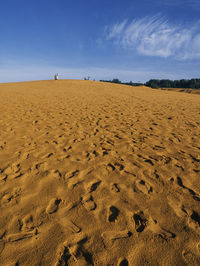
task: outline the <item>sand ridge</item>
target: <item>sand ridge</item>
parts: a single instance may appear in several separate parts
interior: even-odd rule
[[[0,265],[148,265],[200,265],[200,260],[200,99],[199,95],[153,89],[145,87],[137,87],[89,81],[65,80],[46,81],[0,84],[0,242]]]

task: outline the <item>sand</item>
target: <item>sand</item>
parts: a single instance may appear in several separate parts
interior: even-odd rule
[[[135,87],[90,81],[61,80],[46,81],[0,84],[0,261],[0,265],[51,265],[55,266],[74,265],[200,265],[200,95],[152,89],[145,87]]]

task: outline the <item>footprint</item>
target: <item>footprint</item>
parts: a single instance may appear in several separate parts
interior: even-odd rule
[[[89,184],[87,189],[89,193],[94,192],[100,184],[102,181],[101,180],[97,180],[94,182],[93,180],[92,184]]]
[[[68,188],[69,190],[73,190],[76,186],[83,183],[83,181],[78,180],[80,179],[74,178],[72,179],[70,179],[68,183]]]
[[[52,199],[49,203],[46,209],[46,212],[49,214],[51,214],[57,211],[58,207],[58,206],[61,201],[60,199]]]
[[[124,165],[116,162],[115,164],[114,164],[116,168],[120,171],[122,171],[124,169]]]
[[[189,215],[188,220],[187,222],[189,227],[198,232],[200,232],[200,216],[196,211],[192,211],[188,210],[187,211]]]
[[[188,216],[187,212],[182,204],[180,200],[173,196],[169,196],[167,197],[168,201],[168,202],[171,208],[173,209],[177,216],[181,218],[182,217],[186,217]]]
[[[93,197],[89,194],[87,195],[85,195],[82,199],[83,206],[89,211],[97,209],[96,208],[96,204],[93,200]]]
[[[158,222],[150,217],[148,223],[148,229],[152,232],[158,235],[162,238],[166,240],[170,238],[175,238],[176,236],[175,234],[159,226]]]
[[[7,175],[3,173],[0,173],[0,181],[4,181],[4,183],[7,179]]]
[[[81,228],[69,219],[66,217],[60,219],[61,225],[65,228],[66,228],[72,232],[73,233],[77,233],[81,232]]]
[[[120,192],[120,190],[118,184],[114,183],[111,185],[111,190],[115,192]]]
[[[153,189],[146,181],[142,180],[136,180],[135,184],[137,189],[147,195],[147,194],[151,194],[149,193],[153,192]]]
[[[25,231],[30,231],[34,229],[35,227],[33,221],[33,217],[32,215],[29,215],[25,216],[22,220],[22,230]]]
[[[112,171],[114,171],[116,169],[115,166],[110,163],[109,163],[106,168],[109,172]]]
[[[179,177],[177,177],[177,184],[184,189],[188,190],[188,191],[192,196],[194,200],[199,201],[200,201],[200,198],[198,194],[197,196],[197,193],[193,190],[189,188],[184,185],[181,178]]]
[[[197,258],[192,252],[188,251],[183,251],[182,254],[183,258],[187,264],[188,265],[194,266],[196,265],[200,265],[200,259]]]
[[[145,229],[147,221],[145,217],[144,216],[143,212],[141,211],[139,212],[134,214],[133,217],[135,225],[135,229],[137,232],[141,232]]]
[[[200,255],[200,241],[197,245],[197,250]]]
[[[50,156],[54,156],[53,155],[52,151],[51,153],[48,153],[42,156],[41,159],[46,159],[52,157]]]
[[[0,240],[0,256],[3,251],[5,246],[5,241],[4,240]]]
[[[112,206],[109,208],[108,221],[111,222],[115,222],[119,214],[119,212],[118,208],[114,207],[116,206]]]
[[[10,204],[15,203],[13,204],[17,203],[17,198],[20,196],[21,188],[17,188],[17,186],[12,192],[8,192],[4,195],[3,196],[1,200],[2,204],[6,204],[5,205],[12,203]]]
[[[68,265],[68,260],[70,259],[71,255],[69,252],[69,251],[68,247],[62,246],[59,250],[57,256],[58,258],[56,260],[55,266],[64,266]]]
[[[19,163],[16,163],[12,164],[13,165],[7,167],[4,171],[4,174],[8,175],[13,174],[15,174],[19,172],[20,170],[20,164]]]
[[[13,242],[18,241],[29,238],[33,237],[33,236],[38,234],[38,230],[36,228],[33,232],[23,233],[11,234],[6,237],[6,241],[9,242]]]
[[[73,245],[69,247],[69,251],[73,259],[76,263],[76,264],[81,266],[94,265],[93,263],[92,256],[91,254],[84,249],[82,245],[76,244],[77,245]]]
[[[129,264],[127,259],[122,257],[123,258],[119,258],[117,265],[118,266],[128,266]]]
[[[66,173],[64,179],[69,179],[75,176],[79,173],[79,170],[74,170],[76,171],[71,171]]]
[[[70,244],[66,241],[58,251],[58,253],[56,261],[55,266],[65,266],[70,264],[74,265],[75,262],[77,264],[75,265],[85,266],[90,265],[94,265],[91,254],[85,250],[81,243],[83,243],[81,241],[77,243],[71,244]]]
[[[122,230],[124,231],[106,231],[101,234],[102,237],[104,241],[105,245],[108,245],[112,243],[112,242],[117,240],[129,238],[132,234],[131,232],[127,230]]]

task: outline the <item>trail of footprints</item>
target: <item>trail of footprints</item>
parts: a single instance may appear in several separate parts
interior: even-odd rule
[[[99,233],[105,248],[109,251],[115,243],[133,238],[139,240],[146,235],[150,238],[157,237],[165,242],[176,239],[176,234],[167,228],[162,226],[161,222],[153,217],[146,207],[145,200],[150,199],[154,199],[157,193],[156,188],[156,183],[160,178],[160,173],[154,171],[156,180],[153,180],[141,174],[137,175],[134,171],[126,168],[127,162],[122,160],[112,160],[108,161],[102,166],[108,175],[107,179],[100,175],[95,176],[91,179],[87,178],[87,173],[78,168],[64,173],[58,170],[51,170],[48,161],[54,157],[54,152],[45,152],[31,171],[35,174],[46,171],[55,179],[62,181],[65,186],[66,193],[78,193],[78,188],[82,189],[81,195],[77,201],[65,204],[62,197],[52,197],[45,207],[45,215],[54,221],[56,220],[62,227],[64,232],[68,232],[69,240],[68,238],[58,247],[55,258],[55,266],[72,265],[95,265],[95,259],[86,247],[91,235],[86,233],[84,226],[68,214],[75,209],[79,209],[83,210],[96,219],[96,221],[102,224]],[[79,122],[76,126],[79,130],[80,136],[74,137],[71,143],[63,144],[61,138],[55,138],[53,142],[58,149],[62,150],[62,158],[78,162],[82,160],[89,164],[100,158],[107,158],[107,155],[116,156],[115,144],[123,139],[120,134],[124,132],[112,133],[106,122],[104,127],[101,123],[102,118],[99,118],[94,126],[93,134],[89,135]],[[16,243],[20,241],[31,239],[42,236],[42,229],[39,224],[35,224],[33,215],[24,216],[20,221],[20,229],[18,233],[0,232],[0,254],[4,248],[4,245],[8,243]],[[200,236],[200,218],[199,209],[192,208],[184,205],[184,201],[175,196],[172,193],[166,196],[166,200],[174,215],[185,221],[188,228]],[[26,174],[22,169],[22,162],[29,159],[30,152],[20,153],[16,162],[0,170],[0,180],[1,184],[18,180]],[[184,184],[184,180],[178,174],[174,179],[169,176],[169,180],[174,180],[171,187],[174,192],[177,189],[193,198],[195,202],[200,201],[200,195],[197,191]],[[21,192],[20,187],[13,190],[4,191],[0,196],[0,205],[5,208],[12,204],[17,204]],[[135,152],[137,159],[133,159],[134,163],[133,167],[138,168],[142,163],[145,169],[155,169],[155,165],[160,160],[154,158],[141,156]],[[134,210],[126,210],[124,206],[120,207],[119,201],[123,199],[130,203],[138,195],[144,198],[144,202]],[[97,137],[97,142],[93,140],[90,148],[83,154],[78,154],[78,148],[73,158],[73,152],[79,143],[83,142],[88,138]],[[198,265],[198,259],[196,253],[186,249],[182,250],[182,256],[185,262],[191,265]],[[105,201],[102,197],[102,205],[98,201],[98,190],[105,190],[109,197]],[[119,266],[130,265],[128,254],[127,258],[123,257],[118,258],[116,264]],[[173,161],[170,157],[162,155],[160,161],[166,168]],[[142,135],[138,137],[132,138],[132,142],[137,144],[138,139],[143,145],[147,137]],[[131,179],[130,191],[124,185],[123,178],[127,176]],[[121,227],[120,220],[123,215],[128,222],[127,228]],[[156,145],[152,148],[161,152],[165,149],[160,145]],[[191,159],[197,164],[199,160],[197,156],[190,155]],[[196,251],[200,256],[200,241],[196,246]],[[0,149],[6,149],[5,143],[0,145]],[[177,164],[176,168],[184,171],[181,165]],[[32,148],[37,147],[37,143],[31,142]],[[38,122],[36,119],[33,123],[34,127],[38,126]],[[114,173],[121,178],[115,179]],[[105,220],[100,216],[101,210]],[[108,225],[105,231],[104,224]],[[50,135],[46,131],[46,136]],[[166,179],[162,183],[165,185]],[[153,131],[153,127],[149,130]]]
[[[159,222],[151,217],[148,213],[141,210],[138,210],[132,214],[132,225],[129,230],[104,231],[101,235],[104,242],[105,247],[112,247],[113,242],[132,237],[132,235],[136,233],[140,234],[144,232],[150,232],[165,240],[176,238],[176,234],[160,226]],[[83,240],[79,240],[72,243],[64,242],[58,252],[57,259],[55,265],[67,265],[71,263],[78,263],[78,265],[94,265],[91,255],[84,249],[84,241],[87,242],[87,235]],[[103,181],[99,179],[94,180],[87,182],[86,179],[84,184],[85,194],[81,197],[79,202],[70,205],[67,209],[69,210],[81,204],[88,212],[93,212],[99,207],[94,200],[93,195],[100,187],[105,185]],[[74,234],[78,235],[83,232],[83,228],[80,228],[77,224],[66,217],[60,219],[63,227],[68,229]],[[122,215],[119,208],[113,205],[107,208],[107,222],[112,224],[117,222],[119,215]],[[147,194],[152,193],[152,188],[146,181],[136,180],[135,184],[138,190],[146,195]],[[52,199],[46,209],[47,213],[51,214],[57,211],[61,200],[59,199]],[[65,175],[65,179],[71,182],[70,180],[78,177],[80,173],[77,169]],[[200,217],[197,212],[192,212],[188,217],[200,225]],[[187,211],[183,210],[177,212],[178,204],[174,205],[173,199],[171,202],[171,207],[176,210],[176,215],[188,215]],[[118,183],[113,183],[110,188],[113,192],[118,194],[120,190]],[[128,265],[128,261],[125,257],[118,260],[118,265]],[[184,253],[185,258],[190,257]]]
[[[159,222],[150,216],[147,211],[143,211],[139,209],[139,210],[132,213],[130,229],[124,230],[115,230],[105,231],[101,233],[105,248],[110,248],[115,241],[119,241],[123,239],[127,239],[131,238],[133,234],[143,234],[146,232],[150,232],[165,240],[176,238],[176,234],[162,227]],[[87,211],[96,215],[95,212],[98,208],[98,204],[94,200],[94,196],[96,192],[106,186],[115,194],[114,199],[119,198],[123,190],[120,189],[120,184],[111,182],[109,187],[101,178],[93,178],[93,180],[88,181],[83,174],[83,177],[78,169],[67,173],[63,177],[64,182],[66,182],[69,190],[74,190],[77,184],[81,183],[85,193],[80,198],[79,202],[72,203],[67,206],[61,208],[66,208],[66,212],[81,205]],[[85,265],[94,265],[94,262],[90,253],[84,248],[84,244],[87,240],[88,236],[84,235],[83,239],[79,239],[85,230],[65,215],[62,215],[59,220],[63,228],[68,230],[73,234],[77,236],[78,240],[71,243],[67,241],[63,243],[57,252],[57,256],[55,266],[72,264]],[[171,207],[179,218],[186,218],[188,227],[200,234],[200,214],[196,211],[185,208],[177,198],[170,195],[167,199]],[[37,236],[39,234],[38,227],[34,225],[33,218],[31,215],[26,217],[22,220],[20,233],[3,235],[2,238],[6,243],[19,241]],[[133,183],[133,191],[142,193],[145,195],[150,195],[154,192],[153,187],[150,183],[143,179],[136,179]],[[119,208],[113,204],[108,207],[106,211],[107,215],[106,221],[111,224],[118,224],[118,217],[125,214],[124,210]],[[62,198],[52,198],[46,207],[46,213],[49,215],[56,215],[57,211],[59,213],[59,207],[62,202]],[[5,205],[18,195],[16,191],[12,194],[7,193],[1,198],[1,204]],[[196,256],[187,250],[182,253],[183,258],[187,262],[191,260],[196,261]],[[178,185],[184,189],[189,191],[192,196],[197,196],[195,192],[193,192],[183,185],[182,181],[178,177]],[[6,174],[19,171],[19,164],[15,164],[12,171],[8,168],[5,172]],[[129,265],[127,258],[120,258],[118,261],[118,265]],[[109,164],[110,170],[115,171],[113,164]],[[120,170],[124,167],[119,166]]]

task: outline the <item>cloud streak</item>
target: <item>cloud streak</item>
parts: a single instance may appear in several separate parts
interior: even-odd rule
[[[112,26],[105,28],[106,35],[106,39],[112,41],[117,45],[126,49],[131,49],[135,50],[139,54],[147,56],[154,56],[166,58],[169,57],[174,57],[177,59],[189,59],[200,58],[200,32],[199,28],[200,24],[200,21],[193,25],[187,28],[180,25],[175,25],[170,23],[162,17],[156,16],[151,17],[147,17],[139,19],[136,19],[129,23],[126,20]]]

